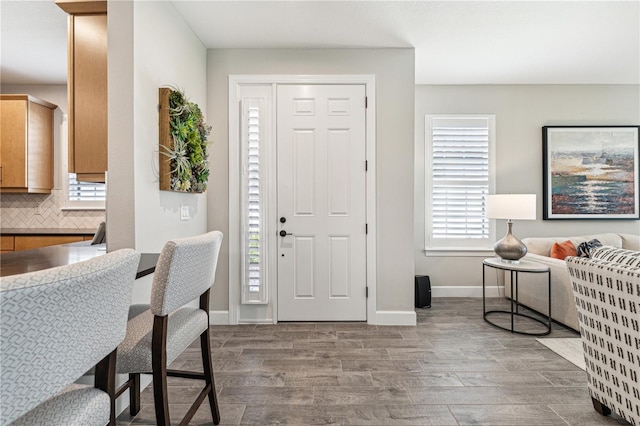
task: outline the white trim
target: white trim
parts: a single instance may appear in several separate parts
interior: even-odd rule
[[[482,298],[482,286],[431,286],[431,292],[432,298],[449,297],[467,297]],[[486,297],[505,297],[505,286],[486,286]]]
[[[276,101],[275,90],[277,84],[364,84],[368,103],[366,111],[366,159],[368,163],[368,170],[366,178],[366,201],[368,232],[367,239],[367,283],[369,294],[367,302],[367,321],[375,325],[377,316],[376,310],[377,230],[376,205],[376,80],[375,75],[229,75],[229,231],[229,303],[228,324],[235,324],[239,323],[240,283],[240,246],[239,242],[240,228],[240,208],[238,195],[240,190],[239,173],[240,156],[238,140],[239,140],[239,86],[247,84],[272,84],[274,92],[272,102]],[[273,319],[264,318],[264,321],[276,322],[277,314],[277,280],[271,278],[268,292],[272,309]],[[272,185],[268,197],[274,197],[275,191]],[[272,267],[268,278],[275,276]],[[275,124],[271,128],[275,139]],[[276,114],[272,114],[272,120],[276,119]]]
[[[82,211],[96,210],[100,210],[104,211],[106,208],[104,205],[100,206],[95,206],[89,205],[81,206],[77,205],[73,204],[75,205],[66,205],[60,208],[60,210],[65,211],[84,210]],[[76,201],[67,201],[70,203],[82,203],[84,202]],[[65,196],[68,197],[68,195]],[[104,202],[101,203],[104,204]]]
[[[229,311],[211,311],[210,309],[209,314],[209,325],[228,325],[229,323]]]
[[[263,318],[265,319],[240,319],[238,320],[238,324],[274,324],[277,322],[272,319],[268,318]]]
[[[229,112],[229,139],[228,143],[229,155],[229,197],[228,201],[229,209],[229,236],[228,240],[229,248],[229,289],[228,324],[238,324],[238,307],[241,287],[240,252],[241,243],[238,237],[240,233],[240,201],[239,197],[240,189],[240,143],[240,121],[241,113],[240,96],[238,92],[238,84],[232,84],[232,76],[229,76]]]
[[[415,311],[376,311],[376,320],[375,324],[378,325],[388,326],[392,325],[399,326],[415,326],[417,322],[417,317]]]
[[[491,248],[427,248],[424,253],[425,257],[483,257],[483,258],[495,256],[495,251]]]

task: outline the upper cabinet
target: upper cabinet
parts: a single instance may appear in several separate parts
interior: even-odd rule
[[[0,193],[50,193],[53,186],[53,114],[57,106],[42,100],[26,95],[0,95]]]
[[[69,66],[68,70],[69,132],[69,172],[76,173],[78,181],[104,182],[107,168],[108,131],[107,90],[107,1],[88,1],[56,0],[56,4],[69,14],[68,39],[68,50]]]

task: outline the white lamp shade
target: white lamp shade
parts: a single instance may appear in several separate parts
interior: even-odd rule
[[[536,194],[496,194],[486,196],[486,217],[492,219],[532,220],[536,219]]]

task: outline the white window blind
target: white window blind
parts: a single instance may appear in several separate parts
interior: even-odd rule
[[[246,254],[248,274],[248,289],[249,293],[258,293],[262,279],[261,269],[261,246],[262,241],[260,231],[261,227],[260,200],[260,112],[257,106],[248,107],[248,147],[247,162],[248,168],[247,191],[247,204],[248,229],[247,254]]]
[[[426,242],[428,247],[457,247],[464,248],[489,246],[489,221],[485,218],[484,199],[492,187],[491,158],[494,116],[427,116],[426,125],[427,151],[427,228]]]
[[[241,132],[243,169],[241,202],[244,212],[243,217],[244,225],[243,240],[241,246],[243,262],[242,281],[242,302],[246,304],[257,303],[266,303],[266,240],[264,231],[265,227],[265,188],[263,176],[265,130],[266,120],[264,116],[264,99],[258,98],[244,98],[243,103],[243,111]]]
[[[105,184],[90,182],[77,182],[75,173],[68,173],[68,201],[100,201],[104,202],[106,198],[106,189]]]

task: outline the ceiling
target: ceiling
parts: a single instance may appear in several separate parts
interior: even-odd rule
[[[207,48],[415,48],[416,84],[640,84],[640,0],[606,1],[577,0],[563,1],[306,1],[200,1],[172,0],[173,5]],[[3,84],[63,84],[66,80],[66,15],[52,1],[19,1],[1,0],[0,4],[1,46],[0,77]]]

